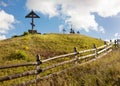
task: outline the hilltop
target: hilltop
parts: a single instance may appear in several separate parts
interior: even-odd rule
[[[22,61],[31,61],[35,60],[35,57],[38,53],[42,58],[43,59],[48,58],[54,56],[63,54],[73,52],[73,48],[76,47],[78,51],[86,49],[93,48],[93,44],[96,44],[97,47],[103,45],[103,41],[96,38],[89,37],[84,35],[76,34],[46,34],[42,35],[38,34],[30,35],[31,34],[23,36],[17,37],[16,37],[2,41],[0,41],[0,62],[2,65],[3,61],[5,65],[8,60],[9,62],[15,60],[15,61],[19,60],[19,62]]]

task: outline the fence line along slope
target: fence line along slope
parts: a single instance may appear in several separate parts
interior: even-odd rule
[[[47,79],[41,80],[39,83],[40,86],[120,86],[120,52],[119,54],[120,50],[120,49],[114,49],[113,51],[102,58],[91,63],[80,66],[82,65],[79,65],[77,66],[64,71],[58,74],[55,74],[50,77]]]

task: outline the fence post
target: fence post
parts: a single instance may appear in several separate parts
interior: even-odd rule
[[[108,47],[109,46],[113,45],[112,44],[112,39],[111,41],[110,39]],[[111,49],[111,48],[112,47],[108,48]]]
[[[37,61],[36,68],[36,86],[38,86],[37,81],[39,77],[39,73],[43,71],[40,69],[40,64],[42,64],[41,60],[40,62],[40,57],[37,53],[36,58],[36,63]]]
[[[115,48],[117,48],[117,40],[114,41]]]
[[[95,59],[97,56],[97,49],[95,43],[93,46],[95,50],[94,54],[95,52]]]
[[[110,45],[112,42],[112,40],[110,40]]]
[[[104,42],[105,48],[104,46],[105,50],[106,51],[107,51],[106,46],[107,48],[107,44],[105,40]]]
[[[74,47],[75,57],[76,61],[75,62],[76,65],[78,63],[78,59],[77,55],[78,53],[76,47]]]

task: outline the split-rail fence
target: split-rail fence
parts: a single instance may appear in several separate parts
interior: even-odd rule
[[[76,64],[74,65],[81,64],[77,62],[80,61],[82,59],[86,59],[90,57],[94,57],[93,59],[95,60],[96,59],[101,55],[102,57],[102,53],[104,56],[104,53],[111,52],[112,50],[112,43],[107,44],[105,43],[104,45],[97,48],[94,43],[93,49],[90,49],[81,51],[77,51],[76,47],[74,47],[74,52],[72,53],[61,55],[53,57],[43,60],[41,60],[39,55],[36,56],[36,62],[32,62],[21,64],[12,65],[4,66],[0,66],[0,70],[11,68],[21,67],[26,66],[36,66],[36,70],[27,71],[19,74],[16,74],[5,76],[0,77],[0,82],[6,81],[9,80],[18,78],[27,76],[32,75],[36,75],[36,78],[30,81],[29,81],[15,85],[13,86],[27,86],[31,84],[36,83],[37,86],[37,83],[42,79],[40,78],[45,78],[50,76],[48,75],[44,77],[40,77],[39,75],[40,73],[53,68],[69,63],[73,62]],[[69,57],[67,56],[72,56],[73,58],[68,60],[57,63],[50,66],[48,66],[44,68],[40,68],[40,67],[42,64],[52,60],[56,60],[54,59]],[[79,56],[80,54],[85,53],[88,52],[94,52],[83,56]]]

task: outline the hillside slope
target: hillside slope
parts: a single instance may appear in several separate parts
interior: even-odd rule
[[[36,34],[38,35],[30,35],[19,37],[8,39],[9,40],[0,41],[0,64],[5,64],[6,61],[11,61],[16,60],[23,61],[31,61],[35,60],[35,57],[38,53],[44,59],[50,57],[67,53],[73,52],[73,48],[76,47],[78,51],[86,49],[93,48],[93,44],[96,44],[96,46],[100,46],[103,45],[103,41],[98,39],[82,35],[74,34],[50,34],[42,35]]]
[[[63,54],[68,53],[74,52],[73,48],[76,47],[78,51],[82,50],[89,49],[93,48],[93,44],[96,44],[97,48],[105,43],[101,40],[94,38],[82,35],[76,34],[47,34],[43,35],[35,34],[33,35],[29,35],[18,37],[13,38],[2,41],[0,41],[0,66],[4,65],[19,64],[29,62],[33,62],[36,60],[36,56],[38,53],[41,57],[41,59],[43,59],[50,58],[50,57]],[[31,67],[25,67],[13,68],[0,70],[0,77],[24,72],[27,71],[36,69],[36,67]],[[35,75],[31,76],[28,76],[16,79],[11,80],[9,81],[5,81],[0,83],[0,86],[8,86],[12,84],[15,84],[20,83],[24,81],[28,81],[34,79],[35,77]],[[63,69],[70,67],[74,65],[74,61],[73,63],[67,64],[63,66],[60,66],[54,69],[49,70],[45,72],[40,73],[40,76],[42,76],[53,73],[53,72],[60,71]],[[59,62],[59,58],[56,62],[56,60],[52,62],[51,62],[41,65],[41,67],[45,67],[54,63],[55,63]],[[64,58],[61,60],[65,60]],[[46,84],[45,86],[47,86]]]

